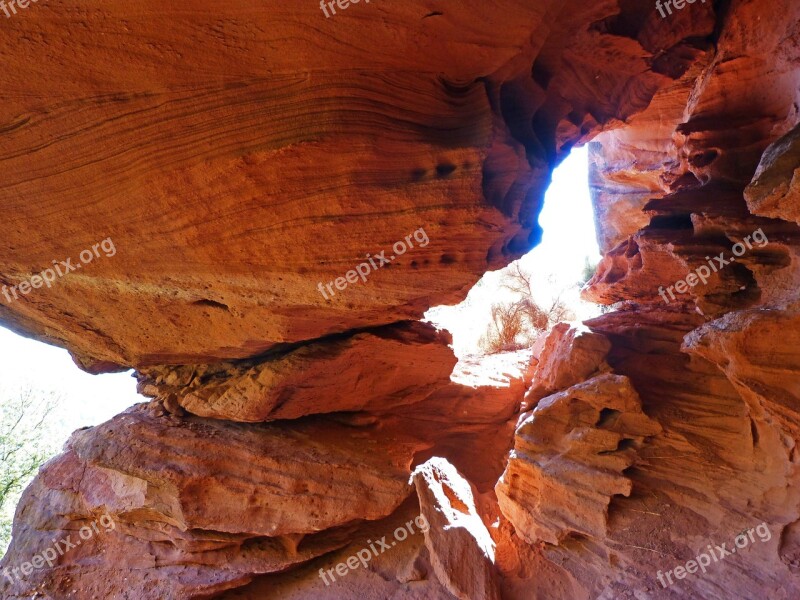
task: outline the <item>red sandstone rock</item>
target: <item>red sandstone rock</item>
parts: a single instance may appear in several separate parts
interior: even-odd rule
[[[60,559],[54,570],[40,570],[9,587],[8,581],[0,582],[4,598],[22,597],[33,588],[58,596],[74,589],[75,598],[114,597],[126,584],[140,590],[140,598],[184,599],[240,586],[257,574],[277,572],[347,544],[346,526],[363,519],[376,520],[391,514],[410,493],[408,467],[415,447],[398,439],[378,453],[380,442],[371,432],[317,421],[281,427],[245,425],[167,415],[156,404],[136,406],[106,424],[74,433],[62,456],[50,462],[21,500],[20,511],[28,516],[14,530],[14,545],[2,561],[2,568],[15,567],[102,514],[110,514],[118,527]],[[116,575],[120,563],[131,569],[127,584]]]
[[[433,304],[457,300],[488,268],[499,267],[529,248],[539,195],[526,193],[536,183],[523,147],[493,110],[485,81],[531,45],[530,37],[545,17],[546,8],[524,2],[455,4],[438,16],[421,0],[394,7],[364,4],[327,19],[318,8],[271,0],[260,4],[193,1],[191,11],[114,0],[100,12],[60,6],[37,6],[4,24],[4,47],[17,57],[0,74],[3,101],[0,201],[7,219],[0,241],[0,282],[12,285],[111,236],[118,254],[98,260],[11,305],[2,304],[2,320],[39,337],[68,346],[86,368],[105,371],[115,364],[139,366],[206,363],[252,357],[281,345],[420,316]],[[327,300],[318,289],[383,251],[395,260]],[[421,228],[429,238],[401,256],[391,247]],[[92,56],[92,69],[72,56]],[[38,223],[32,236],[26,224]]]
[[[639,397],[626,377],[604,374],[541,400],[533,412],[522,420],[517,430],[515,445],[507,468],[496,489],[503,514],[514,524],[516,531],[531,544],[541,540],[556,545],[571,533],[600,538],[605,537],[609,503],[614,495],[630,495],[633,485],[623,472],[634,464],[645,439],[660,432],[660,426],[642,413]]]
[[[474,590],[473,568],[444,573],[441,560],[462,549],[475,559],[473,542],[453,545],[444,531],[431,535],[442,583],[420,536],[328,587],[317,576],[419,511],[406,497],[408,467],[442,455],[477,487],[475,512],[494,536],[498,587],[506,600],[631,597],[791,599],[800,596],[797,575],[800,486],[797,465],[798,412],[794,386],[798,237],[790,134],[799,120],[800,6],[791,0],[694,3],[663,20],[649,3],[574,0],[451,2],[354,5],[332,18],[285,2],[215,4],[195,0],[190,10],[110,0],[100,9],[38,4],[4,23],[0,171],[0,285],[12,285],[111,236],[118,251],[12,303],[0,300],[1,322],[69,349],[83,368],[96,372],[134,366],[172,414],[141,408],[76,436],[66,453],[49,464],[25,495],[6,565],[25,559],[109,507],[119,527],[9,590],[3,596],[183,598],[221,594],[245,598],[447,598],[450,590]],[[537,212],[552,169],[572,146],[594,139],[592,182],[605,259],[587,289],[589,297],[622,307],[589,323],[588,350],[572,332],[560,330],[539,371],[548,396],[524,422],[508,460],[525,385],[517,375],[481,378],[464,387],[446,376],[453,359],[429,334],[404,324],[437,303],[458,301],[485,270],[506,265],[538,240]],[[771,242],[667,306],[657,293],[759,227]],[[665,590],[657,576],[763,521],[773,536]],[[327,299],[316,289],[423,226],[429,241]],[[210,416],[241,420],[286,419],[324,411],[361,411],[254,426],[187,416],[180,405]],[[372,349],[386,352],[374,374],[363,364]],[[507,464],[500,504],[490,491]]]
[[[413,0],[401,6],[362,5],[328,18],[315,6],[301,7],[278,0],[255,5],[194,0],[190,11],[111,0],[100,13],[53,5],[29,10],[6,23],[8,60],[0,79],[5,95],[0,203],[7,217],[0,241],[0,283],[12,285],[109,237],[118,249],[112,259],[103,257],[10,305],[0,302],[0,318],[15,328],[69,348],[83,367],[90,370],[212,363],[251,358],[288,344],[422,316],[431,305],[458,301],[488,268],[500,268],[530,248],[540,236],[536,219],[551,167],[570,146],[645,109],[654,95],[674,82],[697,58],[696,40],[714,30],[711,6],[691,7],[665,28],[656,12],[615,2],[471,0],[432,10],[427,1]],[[382,251],[396,260],[326,300],[316,287],[335,280]],[[391,246],[422,228],[429,240],[400,255]],[[92,68],[72,56],[92,55]]]
[[[476,510],[473,489],[451,464],[441,459],[432,459],[416,469],[412,477],[420,500],[421,514],[426,520],[429,528],[425,532],[425,541],[433,568],[438,578],[453,596],[461,600],[500,600],[494,568],[494,542]]]
[[[786,349],[800,347],[800,314],[795,310],[775,310],[759,309],[729,313],[720,319],[706,324],[694,330],[685,337],[683,349],[691,354],[702,357],[718,366],[736,388],[747,405],[753,425],[749,445],[756,446],[764,443],[778,432],[782,433],[774,452],[785,455],[787,462],[800,464],[800,448],[796,447],[800,434],[800,423],[791,415],[800,404],[800,356]]]
[[[460,360],[448,383],[424,400],[410,407],[403,406],[377,412],[375,417],[387,433],[391,432],[410,433],[429,446],[417,455],[416,459],[419,464],[433,457],[444,457],[460,471],[481,492],[490,491],[505,468],[507,451],[513,442],[515,424],[520,412],[526,386],[524,382],[530,358],[528,351],[522,351],[478,358],[474,357]]]
[[[545,339],[540,358],[532,377],[533,385],[525,396],[526,403],[535,405],[541,398],[586,380],[594,373],[604,368],[604,359],[611,346],[610,342],[603,336],[592,332],[585,328],[575,328],[563,322],[555,326]]]
[[[140,376],[139,391],[179,405],[194,415],[243,422],[255,422],[298,418],[306,415],[341,411],[378,410],[418,402],[448,384],[456,359],[447,345],[450,337],[436,332],[432,325],[410,322],[354,335],[342,340],[307,345],[278,356],[239,362],[145,369]]]
[[[390,516],[378,521],[364,523],[349,536],[350,542],[347,546],[285,573],[264,576],[256,579],[250,584],[217,597],[227,600],[362,600],[366,598],[390,598],[400,600],[454,600],[452,596],[436,577],[431,566],[422,531],[414,522],[420,518],[419,503],[415,495]],[[408,531],[408,526],[414,530],[401,541],[394,537],[399,528]],[[367,565],[365,566],[358,558],[360,552]],[[379,540],[390,547],[384,549]],[[355,568],[346,565],[349,559]],[[338,566],[344,575],[335,572]]]
[[[674,84],[658,92],[647,109],[631,118],[624,128],[602,133],[590,143],[590,184],[601,251],[605,254],[650,223],[650,217],[643,209],[652,199],[659,198],[685,184],[687,178],[683,176],[686,168],[693,164],[708,164],[716,158],[718,151],[710,151],[692,156],[682,156],[674,146],[672,135],[683,119],[685,108],[695,82],[703,67],[713,56],[710,52],[698,55],[695,64]]]
[[[800,128],[795,128],[785,136],[771,145],[765,152],[751,184],[744,190],[749,209],[753,214],[790,220],[800,223],[800,157]]]

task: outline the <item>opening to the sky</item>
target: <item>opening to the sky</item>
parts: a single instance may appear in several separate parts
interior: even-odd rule
[[[0,411],[15,411],[20,406],[24,406],[23,420],[10,436],[8,430],[15,425],[16,419],[0,418],[0,450],[4,456],[15,451],[15,464],[25,464],[25,455],[37,454],[44,458],[56,455],[73,432],[84,427],[99,425],[133,405],[148,400],[136,393],[136,380],[131,376],[132,372],[100,375],[91,375],[79,369],[66,350],[18,335],[0,326]],[[4,554],[7,544],[10,540],[10,524],[21,490],[15,490],[6,496],[0,508],[0,557]],[[10,467],[3,472],[5,478],[18,474]],[[14,450],[22,442],[24,447]],[[23,479],[26,484],[32,476]]]
[[[554,171],[551,184],[545,196],[544,205],[539,217],[539,223],[543,230],[542,242],[522,258],[501,270],[487,273],[473,288],[463,302],[457,305],[434,307],[426,313],[426,319],[447,330],[452,334],[454,351],[459,358],[487,352],[482,339],[492,325],[492,305],[514,301],[517,295],[507,288],[508,275],[518,269],[530,277],[533,300],[547,311],[555,304],[567,308],[572,320],[579,321],[596,316],[600,311],[599,306],[583,301],[580,297],[580,288],[601,257],[599,250],[589,188],[589,163],[588,146],[575,149]]]
[[[588,149],[584,147],[573,151],[554,172],[539,219],[543,232],[542,242],[529,253],[505,269],[488,273],[476,284],[461,305],[436,307],[427,312],[426,318],[452,333],[454,351],[459,358],[487,354],[481,342],[492,322],[492,306],[504,302],[513,302],[516,296],[504,283],[509,273],[518,268],[530,275],[534,300],[539,306],[550,307],[557,300],[567,307],[574,320],[582,320],[599,314],[599,307],[581,300],[579,294],[581,283],[587,279],[587,266],[594,266],[600,258],[588,182]],[[57,454],[75,430],[105,422],[134,404],[148,400],[136,393],[136,382],[130,373],[91,375],[79,370],[66,350],[23,337],[0,327],[0,405],[12,405],[15,399],[34,406],[27,416],[36,421],[43,406],[50,407],[42,435],[31,445],[47,457]],[[8,531],[19,494],[5,501],[0,510],[0,557],[10,537]]]

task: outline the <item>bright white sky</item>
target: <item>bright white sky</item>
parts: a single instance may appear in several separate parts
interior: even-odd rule
[[[0,326],[0,403],[7,396],[27,387],[45,394],[53,392],[61,399],[53,420],[54,435],[59,433],[65,442],[73,430],[83,427],[100,424],[132,405],[147,400],[136,393],[136,380],[128,373],[101,375],[94,376],[81,371],[74,363],[66,350],[19,336]]]
[[[588,182],[588,147],[574,149],[554,172],[552,183],[545,196],[545,202],[538,221],[544,231],[542,242],[519,261],[524,271],[534,275],[535,299],[543,306],[549,306],[555,296],[563,292],[562,298],[576,313],[579,321],[599,314],[598,307],[580,300],[578,287],[572,285],[581,278],[587,257],[592,265],[600,260]],[[502,270],[486,274],[470,292],[466,300],[458,306],[435,307],[426,314],[426,318],[451,332],[454,340],[453,347],[459,357],[475,352],[480,336],[484,334],[490,321],[490,305],[511,298],[501,285]]]
[[[129,373],[92,376],[78,369],[66,351],[18,336],[0,327],[0,403],[5,395],[26,386],[42,392],[55,392],[61,399],[55,425],[65,442],[74,429],[100,424],[132,405],[146,400],[135,392],[135,380]],[[539,221],[544,230],[543,242],[521,260],[525,270],[536,274],[542,302],[579,279],[587,256],[595,263],[599,257],[588,187],[588,157],[586,147],[574,151],[555,172]],[[454,332],[456,353],[461,355],[474,346],[488,324],[490,304],[500,299],[497,282],[500,277],[499,272],[487,274],[459,307],[437,307],[429,312],[428,317]],[[593,307],[584,304],[579,318],[592,316]],[[570,305],[578,306],[577,292],[573,290]],[[548,278],[552,274],[556,281],[555,286]]]

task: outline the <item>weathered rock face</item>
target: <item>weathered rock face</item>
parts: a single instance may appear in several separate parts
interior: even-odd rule
[[[4,598],[23,596],[39,588],[67,596],[73,581],[82,596],[125,597],[123,584],[114,574],[121,564],[131,571],[126,584],[144,590],[139,597],[186,598],[239,586],[256,574],[280,571],[347,544],[346,528],[361,519],[375,520],[392,513],[409,496],[409,468],[416,445],[398,440],[379,453],[380,436],[329,422],[294,422],[291,427],[260,426],[172,416],[155,404],[136,406],[106,424],[74,434],[62,455],[49,463],[22,499],[19,510],[23,518],[6,562],[13,565],[45,551],[65,532],[73,533],[100,515],[108,515],[116,526],[92,539],[92,546],[66,553],[54,571],[36,571],[33,578],[8,586],[8,580],[1,583]],[[320,537],[320,530],[334,535]],[[296,498],[303,497],[302,511]]]
[[[2,598],[359,598],[780,598],[800,597],[800,391],[797,387],[800,273],[796,170],[800,114],[800,5],[791,0],[695,2],[662,17],[649,3],[610,0],[357,3],[332,14],[285,2],[192,3],[191,9],[111,0],[98,9],[36,4],[3,22],[1,90],[0,205],[5,210],[0,239],[0,318],[8,326],[67,348],[86,371],[136,368],[142,391],[155,399],[98,427],[78,432],[24,494],[0,585]],[[458,301],[485,270],[505,265],[537,242],[537,216],[551,170],[572,146],[591,141],[594,204],[604,258],[585,295],[617,308],[580,328],[560,325],[532,361],[529,352],[456,364],[446,335],[418,321],[431,305]],[[38,568],[22,566],[105,514],[115,524]],[[682,570],[711,544],[732,546],[743,532],[748,544],[698,570]],[[77,267],[46,286],[21,284],[68,256]],[[78,258],[100,241],[114,240],[91,259]],[[431,529],[407,529],[423,516]]]
[[[492,75],[515,61],[543,21],[547,6],[533,7],[526,2],[454,4],[438,16],[421,0],[399,7],[357,5],[327,20],[315,4],[301,8],[283,1],[218,3],[196,0],[189,11],[160,6],[133,8],[127,1],[115,0],[98,12],[40,5],[7,22],[3,44],[20,59],[4,68],[3,176],[0,201],[7,219],[0,244],[2,283],[13,286],[35,273],[110,237],[118,252],[83,266],[46,291],[26,296],[1,314],[5,322],[70,348],[84,366],[194,364],[253,357],[277,346],[420,316],[433,303],[455,301],[487,270],[530,248],[538,195],[528,192],[538,184],[520,141],[515,140],[487,92],[487,81],[506,81]],[[370,260],[382,267],[324,296],[318,289]],[[72,57],[77,48],[100,66],[90,69]],[[102,35],[75,35],[102,28]]]
[[[3,175],[0,198],[7,219],[0,242],[0,284],[14,286],[57,261],[71,258],[109,237],[117,250],[112,259],[102,256],[60,279],[52,288],[24,296],[0,314],[7,324],[68,347],[86,369],[201,364],[254,357],[282,345],[418,317],[432,305],[458,301],[486,270],[505,265],[539,239],[536,217],[550,169],[568,146],[643,109],[658,90],[667,87],[708,43],[696,41],[714,29],[711,8],[688,10],[668,29],[653,12],[629,6],[621,15],[616,1],[474,1],[431,8],[427,0],[413,0],[400,7],[356,5],[328,18],[315,6],[297,7],[282,1],[218,3],[195,0],[190,11],[112,1],[100,13],[50,5],[23,12],[4,26],[5,45],[18,59],[4,68]],[[361,264],[371,267],[368,253],[381,268],[368,270],[368,281],[345,275]],[[72,58],[78,50],[91,55],[96,69]],[[341,277],[346,289],[318,290]]]
[[[766,149],[752,182],[745,190],[748,209],[752,214],[786,220],[792,220],[800,224],[800,183],[797,179],[800,162],[800,130],[795,129]]]
[[[544,340],[541,353],[533,375],[534,384],[526,394],[526,402],[534,404],[544,397],[584,381],[598,371],[607,369],[604,360],[610,349],[611,345],[608,339],[585,328],[570,327],[567,323],[561,323],[554,326]]]
[[[379,410],[419,402],[441,387],[453,371],[456,360],[447,344],[448,338],[433,327],[416,321],[350,336],[341,340],[306,345],[278,356],[237,362],[173,367],[155,367],[141,371],[139,389],[142,394],[158,397],[170,406],[179,405],[194,415],[244,422],[256,422],[298,418],[306,415],[339,411]]]
[[[476,598],[495,600],[500,598],[494,570],[495,546],[490,534],[477,511],[471,486],[450,464],[441,459],[434,459],[416,469],[413,478],[420,501],[421,513],[427,525],[425,533],[426,544],[436,576],[453,596],[461,600]]]
[[[515,526],[518,533],[531,543],[541,540],[556,545],[573,533],[601,538],[605,535],[608,504],[615,495],[629,496],[633,487],[632,482],[622,473],[634,464],[644,441],[660,432],[660,426],[643,414],[638,396],[627,377],[603,374],[541,400],[535,410],[521,422],[517,430],[517,442],[497,491],[502,511]]]

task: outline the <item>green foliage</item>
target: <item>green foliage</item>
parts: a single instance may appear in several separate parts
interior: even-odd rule
[[[14,392],[0,391],[0,552],[0,557],[10,541],[14,507],[18,501],[21,493],[38,471],[39,467],[55,453],[57,449],[51,438],[48,419],[57,404],[53,394],[37,393],[28,388]]]
[[[578,286],[581,287],[585,286],[594,275],[599,263],[597,262],[592,263],[587,255],[587,257],[585,257],[584,266],[580,280],[578,282]]]

